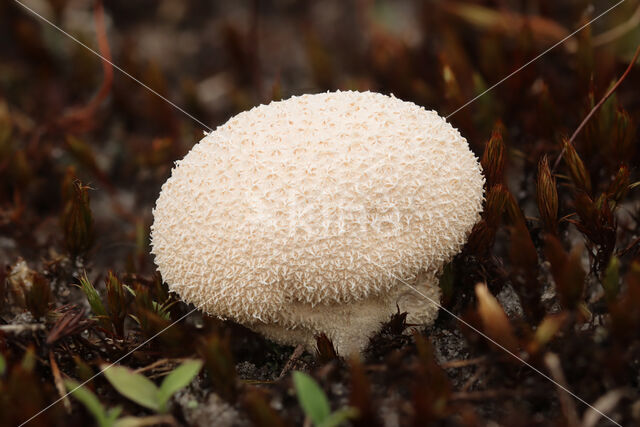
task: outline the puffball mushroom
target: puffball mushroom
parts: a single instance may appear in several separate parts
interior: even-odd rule
[[[151,232],[152,250],[159,270],[173,292],[211,315],[232,319],[280,343],[315,347],[315,337],[324,332],[341,355],[362,352],[370,337],[399,309],[408,313],[407,322],[427,325],[436,318],[438,307],[409,288],[409,284],[436,302],[441,298],[437,278],[443,266],[460,250],[482,210],[484,179],[477,159],[460,133],[435,112],[381,93],[340,91],[300,96],[259,106],[241,113],[208,134],[174,167],[157,200]]]

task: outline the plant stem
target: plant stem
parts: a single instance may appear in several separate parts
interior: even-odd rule
[[[634,55],[627,68],[621,77],[616,82],[606,93],[598,103],[594,106],[571,136],[568,142],[569,144],[573,144],[574,140],[590,119],[596,112],[616,90],[628,75],[635,64],[640,53],[640,45],[638,45]],[[553,165],[552,172],[555,171],[566,151],[565,146],[563,148]]]

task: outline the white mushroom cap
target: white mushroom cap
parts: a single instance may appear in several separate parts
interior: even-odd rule
[[[348,91],[305,95],[256,107],[236,116],[206,136],[175,166],[157,201],[151,233],[154,259],[170,289],[208,313],[237,321],[265,332],[269,336],[284,343],[311,342],[314,334],[322,332],[342,342],[343,353],[356,351],[389,315],[404,296],[408,306],[415,305],[416,294],[406,297],[407,287],[395,278],[415,283],[420,273],[429,276],[424,288],[436,286],[435,274],[460,250],[482,209],[484,179],[478,162],[461,134],[436,113],[408,102],[377,93]],[[358,324],[366,315],[353,307],[373,306],[381,312],[351,332],[350,324]],[[409,316],[427,322],[435,318],[436,308],[423,306]],[[438,290],[429,291],[438,299]]]

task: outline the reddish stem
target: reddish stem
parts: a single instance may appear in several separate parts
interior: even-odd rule
[[[640,46],[639,44],[632,59],[624,73],[606,93],[598,103],[594,106],[571,136],[567,143],[573,144],[574,140],[594,114],[615,91],[628,75],[635,64],[640,53]],[[552,173],[556,169],[565,154],[566,149],[564,146],[561,152],[555,161],[552,169]]]

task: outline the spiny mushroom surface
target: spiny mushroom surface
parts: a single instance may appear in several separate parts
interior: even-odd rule
[[[324,332],[342,355],[361,351],[375,332],[399,309],[408,312],[408,323],[428,324],[435,319],[438,307],[409,288],[405,281],[436,302],[441,298],[436,277],[446,262],[459,252],[482,209],[484,179],[478,162],[460,133],[435,112],[379,93],[347,91],[305,95],[259,106],[235,116],[202,139],[172,170],[172,175],[163,186],[155,208],[152,229],[152,252],[163,278],[182,299],[217,317],[234,319],[278,342],[314,348],[316,335]]]

